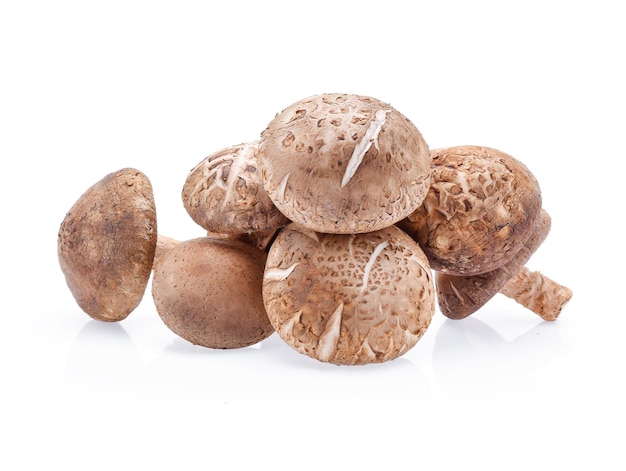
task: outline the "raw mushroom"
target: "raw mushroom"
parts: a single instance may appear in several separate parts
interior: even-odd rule
[[[402,355],[416,344],[429,325],[435,309],[434,287],[428,262],[420,247],[404,232],[393,226],[373,232],[353,235],[316,233],[296,224],[291,224],[282,230],[270,248],[263,281],[263,297],[269,318],[281,338],[295,350],[320,361],[336,364],[364,364],[388,361]]]
[[[193,220],[208,231],[213,233],[238,235],[259,232],[274,231],[290,222],[274,205],[263,187],[258,168],[258,141],[230,147],[214,153],[203,160],[189,173],[183,187],[182,196],[184,206]]]
[[[265,231],[258,231],[241,234],[227,234],[208,231],[206,235],[209,237],[213,237],[230,239],[242,241],[267,252],[271,244],[277,235],[281,228]]]
[[[231,349],[245,347],[256,343],[270,336],[274,331],[266,314],[262,297],[262,284],[266,255],[263,251],[237,240],[218,238],[203,237],[180,242],[172,246],[159,256],[159,261],[155,265],[152,284],[152,295],[159,315],[167,327],[180,337],[194,344],[217,349]]]
[[[556,320],[565,304],[569,302],[573,294],[572,290],[558,283],[539,272],[530,270],[520,264],[519,270],[515,271],[515,265],[505,267],[512,275],[499,292],[516,301],[536,314],[546,321],[552,321]],[[527,250],[533,254],[537,247],[527,245],[520,252]]]
[[[572,290],[558,283],[537,271],[530,271],[527,267],[522,267],[503,287],[499,292],[514,300],[538,315],[543,319],[547,321],[552,321],[556,320],[565,304],[570,300],[573,295]]]
[[[564,304],[568,302],[572,295],[572,291],[537,272],[532,272],[524,266],[548,235],[552,223],[547,211],[542,210],[538,221],[529,239],[512,260],[503,266],[490,272],[478,275],[465,277],[436,273],[436,287],[440,309],[445,316],[454,319],[462,319],[476,312],[496,294],[500,292],[514,299],[537,314],[545,320],[556,320]]]
[[[143,173],[135,169],[125,168],[106,176],[87,190],[75,203],[62,221],[58,235],[58,258],[68,286],[79,306],[92,318],[103,321],[119,321],[124,319],[137,307],[143,296],[150,276],[157,240],[156,213],[151,183]]]
[[[489,272],[510,261],[525,243],[531,233],[541,209],[542,200],[538,182],[526,166],[511,156],[493,148],[473,146],[459,146],[431,151],[433,162],[431,186],[423,203],[416,211],[397,224],[418,242],[426,254],[434,270],[451,275],[466,276]]]
[[[239,239],[267,252],[280,231],[283,229],[281,228],[268,231],[262,231],[245,234],[241,235]]]
[[[345,94],[321,94],[296,102],[277,115],[262,133],[259,158],[264,186],[275,205],[291,220],[317,232],[348,234],[370,232],[389,226],[411,214],[422,203],[430,183],[430,157],[428,147],[421,134],[412,122],[391,106],[371,97]]]
[[[155,252],[152,269],[154,269],[160,262],[166,252],[180,243],[180,241],[164,235],[159,234],[157,238],[157,242]]]

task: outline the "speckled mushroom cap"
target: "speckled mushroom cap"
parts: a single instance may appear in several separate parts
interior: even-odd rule
[[[240,348],[254,344],[266,338],[274,332],[264,308],[262,296],[262,281],[266,258],[266,253],[246,243],[232,239],[204,237],[180,242],[164,251],[155,265],[152,286],[152,295],[159,315],[167,327],[180,337],[194,344],[210,348],[227,349]]]
[[[530,235],[538,217],[542,204],[540,188],[536,179],[526,166],[511,156],[493,148],[474,146],[460,146],[433,150],[431,154],[433,159],[431,186],[422,205],[406,219],[397,224],[418,242],[426,254],[433,269],[448,274],[462,276],[476,275],[494,270],[511,260],[524,244]]]
[[[349,365],[375,363],[391,360],[403,354],[415,345],[430,324],[435,308],[434,288],[428,261],[419,246],[401,230],[393,226],[373,232],[353,235],[315,233],[296,224],[291,224],[282,230],[270,248],[263,281],[263,297],[270,321],[282,339],[295,350],[323,362]]]
[[[421,203],[429,187],[431,160],[426,142],[414,124],[391,106],[371,97],[345,94],[322,94],[296,102],[277,115],[262,133],[260,145],[260,161],[263,183],[273,202],[289,219],[315,231],[329,233],[360,233],[374,231],[391,225],[413,212]]]
[[[157,240],[156,213],[151,183],[143,173],[135,169],[125,168],[108,175],[87,190],[75,203],[62,221],[58,235],[58,258],[68,286],[79,306],[92,318],[103,321],[119,321],[125,318],[137,307],[143,296],[150,276]]]
[[[258,140],[230,147],[214,153],[204,159],[189,173],[183,186],[182,197],[185,208],[193,220],[208,231],[225,234],[244,234],[263,231],[272,231],[284,226],[290,222],[274,205],[263,187],[258,168]]]

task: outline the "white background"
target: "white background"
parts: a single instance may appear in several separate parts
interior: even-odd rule
[[[8,1],[0,3],[0,154],[2,158],[2,299],[0,417],[1,469],[280,469],[624,469],[625,372],[624,244],[623,240],[625,131],[624,16],[617,1],[435,2],[366,1],[264,2]],[[186,343],[167,329],[158,317],[148,290],[139,308],[119,324],[94,322],[78,308],[67,288],[56,257],[56,230],[68,209],[87,187],[115,169],[134,166],[148,175],[154,187],[160,233],[183,240],[203,234],[184,211],[179,194],[188,171],[207,155],[228,146],[256,139],[274,115],[292,102],[324,91],[371,95],[395,106],[418,126],[431,148],[468,143],[496,147],[522,160],[541,182],[545,209],[553,216],[552,233],[528,265],[573,289],[575,295],[556,322],[548,324],[501,294],[466,321],[446,321],[438,311],[421,342],[401,358],[385,364],[356,367],[328,366],[292,351],[275,335],[255,346],[235,351],[214,351]]]

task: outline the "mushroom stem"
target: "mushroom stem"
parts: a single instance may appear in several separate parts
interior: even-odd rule
[[[546,238],[551,228],[551,217],[543,209],[530,237],[512,260],[499,268],[486,273],[470,276],[458,276],[436,272],[437,295],[441,312],[450,319],[463,319],[479,309],[499,292],[501,292],[547,320],[556,320],[563,306],[572,296],[572,291],[536,272],[532,272],[524,266]]]
[[[179,241],[169,237],[159,234],[157,240],[154,258],[152,267],[156,267],[159,262],[167,251],[172,248],[179,244]]]
[[[547,321],[554,321],[559,315],[563,307],[571,298],[573,294],[569,288],[565,287],[536,271],[530,271],[527,267],[522,267],[504,286],[499,292],[516,301],[537,314],[543,319]]]

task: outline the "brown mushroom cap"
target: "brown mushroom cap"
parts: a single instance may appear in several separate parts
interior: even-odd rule
[[[290,222],[274,205],[263,187],[258,168],[258,141],[229,147],[204,158],[188,175],[183,187],[182,196],[184,206],[193,220],[207,231],[224,234],[242,234],[275,230],[286,225]]]
[[[344,94],[322,94],[296,102],[277,115],[262,133],[260,147],[260,162],[264,186],[273,202],[289,219],[318,232],[347,234],[369,232],[389,226],[412,213],[421,203],[429,187],[431,160],[426,142],[414,124],[394,108],[374,98]]]
[[[542,210],[531,236],[510,262],[495,270],[478,275],[463,277],[437,272],[436,277],[437,298],[441,312],[447,317],[454,319],[462,319],[476,312],[503,288],[510,278],[514,276],[526,263],[546,238],[550,230],[551,220],[547,212]]]
[[[522,247],[530,235],[541,209],[541,194],[538,182],[526,166],[511,156],[493,148],[473,146],[459,146],[431,151],[433,162],[431,186],[423,203],[416,211],[397,224],[418,242],[428,257],[432,268],[443,273],[461,276],[475,275],[491,271],[507,263]]]
[[[75,203],[62,221],[58,235],[58,258],[68,286],[79,306],[92,318],[103,321],[119,321],[127,317],[137,306],[143,297],[151,271],[157,239],[156,214],[151,183],[143,173],[135,169],[126,168],[108,175],[87,190]]]
[[[407,235],[395,226],[368,233],[352,235],[316,233],[295,224],[291,224],[282,230],[270,248],[263,281],[263,297],[270,321],[282,339],[295,350],[318,360],[335,364],[364,364],[382,362],[396,358],[412,348],[422,336],[429,325],[435,309],[434,287],[427,259],[418,245]]]
[[[155,266],[152,284],[152,295],[159,315],[168,328],[182,338],[194,344],[210,348],[229,349],[245,347],[256,343],[270,336],[274,331],[265,312],[262,296],[262,283],[266,257],[265,252],[243,242],[231,239],[203,237],[181,242],[171,247],[160,256],[159,263]]]

